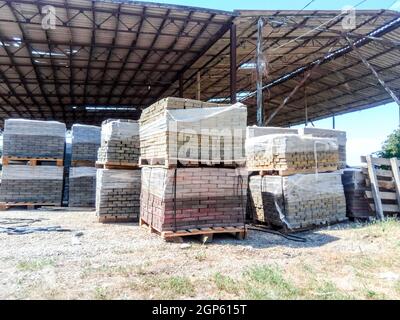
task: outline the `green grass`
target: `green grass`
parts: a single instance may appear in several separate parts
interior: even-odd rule
[[[352,297],[344,293],[336,287],[336,286],[333,282],[329,281],[324,281],[323,283],[316,288],[315,293],[316,298],[320,300],[347,300],[352,299]]]
[[[49,266],[55,266],[55,262],[53,260],[49,259],[41,259],[37,260],[29,260],[19,261],[17,264],[17,269],[21,271],[37,271]]]
[[[174,276],[169,278],[161,280],[161,282],[159,286],[164,292],[168,297],[186,296],[190,296],[194,291],[194,287],[190,280],[186,277],[178,276]]]
[[[220,291],[224,291],[228,293],[234,294],[238,295],[239,289],[238,285],[235,280],[228,276],[223,275],[220,273],[216,273],[213,278],[213,280],[215,284]]]
[[[244,273],[244,280],[247,280],[247,284],[245,289],[247,298],[250,299],[260,300],[273,299],[295,299],[298,293],[298,289],[287,279],[283,275],[281,270],[274,266],[270,266],[259,266],[253,267]]]
[[[111,298],[109,297],[106,289],[102,287],[96,287],[94,291],[94,298],[97,300],[107,300]]]

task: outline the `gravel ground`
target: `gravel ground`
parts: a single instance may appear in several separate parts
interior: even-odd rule
[[[269,286],[260,288],[264,294],[270,292],[288,292],[282,283],[295,287],[296,296],[276,295],[271,298],[366,298],[400,298],[400,224],[397,220],[384,225],[363,226],[349,223],[301,234],[308,241],[304,243],[290,241],[272,234],[250,231],[247,240],[241,241],[227,235],[216,236],[211,244],[202,245],[197,239],[185,240],[184,244],[167,243],[136,224],[101,224],[96,221],[94,211],[10,211],[0,212],[0,226],[11,226],[12,219],[40,219],[29,226],[59,226],[70,229],[70,232],[40,232],[23,235],[9,235],[0,232],[0,299],[139,299],[186,298],[208,299],[269,298],[269,295],[252,295],[246,286],[252,286],[251,277],[246,281],[246,274],[253,268],[261,266],[271,266],[279,271],[279,281],[270,280],[255,283]]]

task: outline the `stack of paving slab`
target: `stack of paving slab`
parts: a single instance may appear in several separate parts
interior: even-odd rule
[[[309,134],[299,134],[297,130],[282,128],[264,128],[250,127],[247,132],[246,151],[248,170],[257,172],[250,177],[249,186],[250,194],[249,198],[251,211],[255,220],[274,226],[286,228],[290,230],[308,228],[318,225],[335,223],[346,220],[346,204],[339,166],[339,153],[338,142],[336,138],[315,137]]]
[[[311,127],[299,128],[299,134],[304,135],[310,135],[317,138],[329,138],[337,140],[339,155],[339,169],[345,169],[347,165],[346,161],[347,159],[346,152],[347,136],[345,131],[343,131],[332,129],[326,129]]]
[[[101,130],[101,146],[98,153],[96,187],[96,214],[100,222],[122,222],[137,221],[139,217],[140,196],[141,184],[141,172],[138,166],[139,152],[139,126],[137,121],[127,120],[110,120],[103,122]]]
[[[132,166],[137,166],[140,154],[139,143],[139,126],[137,121],[131,120],[108,120],[103,122],[101,132],[101,145],[98,151],[97,163],[102,164]]]
[[[63,206],[68,206],[69,200],[69,176],[71,165],[72,150],[71,139],[68,139],[68,138],[70,131],[67,131],[66,138],[65,146],[64,161],[64,180],[63,185],[64,183],[63,190],[63,201],[62,199]]]
[[[154,165],[175,166],[179,160],[180,164],[185,161],[185,165],[195,165],[204,164],[230,166],[245,165],[244,147],[245,133],[242,124],[247,122],[247,109],[239,104],[230,106],[179,98],[164,98],[143,111],[140,120],[140,141],[141,165]]]
[[[166,232],[176,232],[180,230],[196,230],[201,233],[206,228],[218,228],[243,227],[246,207],[248,173],[241,165],[245,163],[244,146],[247,117],[247,109],[244,105],[238,104],[231,106],[212,104],[194,100],[175,98],[165,98],[144,110],[140,119],[140,134],[142,181],[141,204],[141,222],[161,233]]]
[[[343,170],[342,179],[346,199],[347,213],[348,218],[359,218],[363,219],[375,216],[374,215],[374,211],[371,208],[368,200],[366,197],[367,186],[365,176],[362,171],[362,169],[356,168],[350,168]]]
[[[65,132],[66,128],[64,124],[52,121],[39,121],[15,119],[10,119],[5,121],[3,140],[4,144],[3,149],[3,162],[2,181],[0,189],[0,203],[7,205],[25,205],[29,204],[46,205],[61,205],[63,184],[63,166],[57,166],[62,162],[64,155]]]
[[[128,170],[106,169],[97,169],[96,211],[100,222],[122,222],[137,221],[138,219],[140,208],[141,174],[141,170]]]
[[[71,145],[71,166],[69,170],[69,207],[95,207],[96,191],[96,171],[95,164],[97,156],[97,151],[100,146],[101,134],[101,128],[96,126],[83,125],[77,124],[72,126],[71,135],[72,142]]]
[[[275,226],[291,229],[300,229],[320,225],[330,224],[346,220],[346,205],[340,172],[331,172],[333,173],[309,174],[298,174],[284,177],[280,176],[264,176],[256,175],[250,177],[249,187],[251,194],[251,205],[255,216],[255,220]]]

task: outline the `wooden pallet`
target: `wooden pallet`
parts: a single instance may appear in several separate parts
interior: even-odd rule
[[[387,215],[400,215],[400,161],[395,158],[388,159],[380,158],[375,158],[371,156],[367,156],[365,157],[361,157],[361,161],[367,164],[367,167],[363,169],[366,179],[366,184],[368,189],[365,193],[366,197],[370,200],[371,209],[375,211],[376,215],[379,219],[383,219]]]
[[[19,165],[29,165],[33,166],[42,165],[55,165],[61,167],[63,166],[63,159],[51,158],[35,158],[19,157],[15,157],[3,156],[2,158],[2,162],[3,166],[14,165],[12,164]],[[46,162],[46,164],[43,163]]]
[[[194,236],[199,236],[203,243],[211,242],[214,234],[229,234],[234,236],[240,240],[244,240],[247,234],[247,230],[244,226],[242,227],[224,227],[202,228],[185,229],[174,231],[162,231],[158,230],[144,221],[145,220],[141,219],[139,221],[140,226],[148,227],[149,232],[159,234],[166,242],[183,242],[183,237]]]
[[[71,163],[71,167],[95,167],[96,163],[95,161],[85,160],[72,160]]]
[[[46,203],[26,202],[3,202],[1,203],[0,204],[0,211],[4,211],[7,210],[12,207],[24,207],[28,210],[33,210],[39,207],[59,207],[60,205],[60,203],[56,204],[50,203]]]
[[[96,216],[98,217],[98,221],[102,223],[121,223],[138,222],[138,218],[136,217],[131,217],[124,215],[102,215],[100,216]]]
[[[138,164],[117,162],[105,162],[107,163],[96,162],[95,166],[96,168],[105,169],[114,169],[129,170],[133,170],[140,169]]]

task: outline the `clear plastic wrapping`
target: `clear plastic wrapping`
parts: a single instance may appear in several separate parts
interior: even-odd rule
[[[97,169],[93,167],[71,167],[69,173],[69,177],[70,179],[84,177],[96,177],[96,175]]]
[[[41,136],[52,136],[65,138],[66,130],[65,124],[59,122],[53,121],[40,121],[36,120],[16,119],[9,119],[5,120],[4,131],[4,135],[11,134],[17,135],[21,135],[34,136],[34,135]]]
[[[138,138],[139,134],[139,125],[137,121],[129,120],[110,120],[106,121],[102,124],[101,131],[101,143],[103,144],[110,140],[128,140]]]
[[[63,167],[53,166],[38,166],[16,165],[9,165],[7,166],[3,166],[2,175],[2,180],[63,180]]]
[[[71,130],[72,144],[83,143],[97,144],[100,145],[101,141],[101,128],[97,126],[84,125],[78,124],[74,124]]]
[[[249,126],[251,127],[247,127],[246,136],[247,139],[266,135],[277,134],[297,134],[298,130],[297,129],[278,127],[267,127]]]
[[[136,187],[138,183],[140,183],[141,178],[141,174],[140,170],[125,170],[103,169],[97,169],[97,177],[96,175],[97,183],[97,187],[103,190],[112,189],[117,189],[132,188]]]

